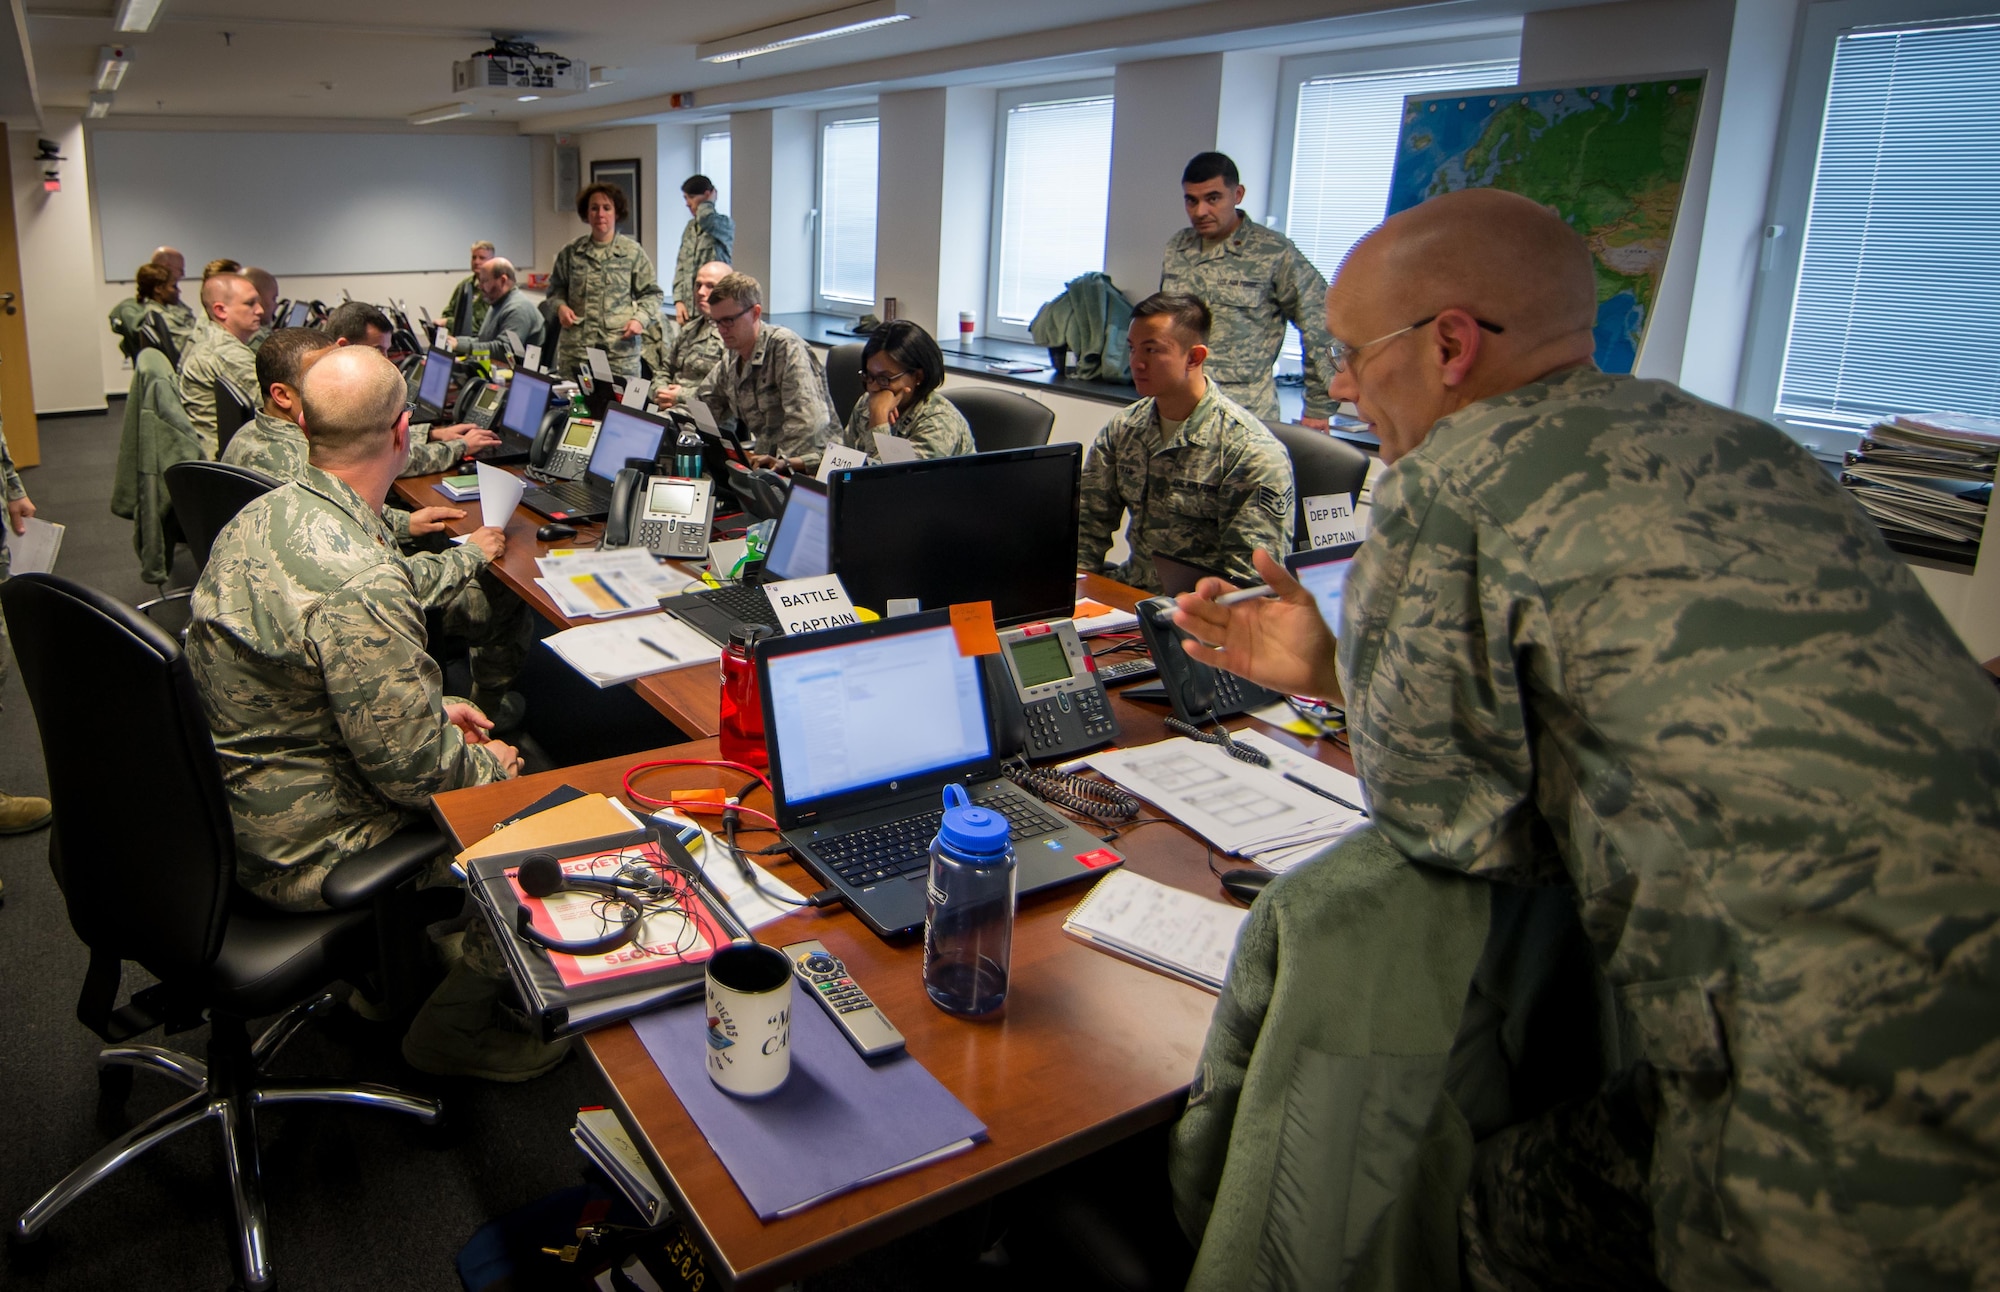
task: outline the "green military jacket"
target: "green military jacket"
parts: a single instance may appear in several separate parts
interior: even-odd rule
[[[1043,304],[1030,323],[1030,336],[1039,345],[1076,352],[1078,359],[1075,375],[1081,380],[1130,381],[1129,329],[1133,308],[1109,277],[1101,272],[1089,272],[1067,282],[1061,295]]]
[[[216,456],[218,439],[217,404],[213,383],[219,378],[228,380],[245,399],[253,403],[259,387],[255,370],[255,356],[250,347],[214,323],[198,331],[190,347],[182,352],[176,390],[190,422],[203,446],[204,456],[212,460]]]
[[[558,341],[557,370],[567,378],[584,362],[586,347],[604,348],[615,375],[639,376],[642,341],[640,335],[624,336],[621,330],[634,319],[644,324],[660,314],[664,296],[647,253],[637,241],[621,233],[601,245],[586,234],[558,251],[550,273],[547,299],[567,306],[579,316],[577,324],[563,328]]]
[[[815,469],[824,445],[836,430],[821,363],[811,349],[795,332],[767,323],[761,325],[747,364],[726,348],[714,368],[700,382],[694,392],[711,410],[719,422],[733,416],[754,452],[802,460],[808,470]]]
[[[260,410],[253,421],[240,428],[222,454],[223,463],[255,469],[282,482],[302,479],[309,465],[309,446],[303,432],[293,423]],[[404,552],[404,556],[418,599],[427,609],[444,607],[486,563],[485,553],[474,544],[464,542],[445,552]],[[400,547],[411,540],[409,511],[385,506],[382,515]]]
[[[1163,554],[1216,570],[1237,581],[1258,582],[1250,555],[1261,547],[1281,559],[1292,547],[1295,501],[1290,456],[1269,430],[1210,383],[1179,431],[1169,439],[1150,396],[1116,413],[1092,445],[1082,471],[1078,565],[1155,593],[1161,588],[1151,557]],[[1116,567],[1104,567],[1121,514],[1130,511],[1130,558]]]
[[[694,386],[709,374],[721,359],[724,347],[715,324],[704,315],[697,314],[688,324],[678,327],[672,339],[666,343],[655,366],[653,389],[657,390],[669,385]]]
[[[695,275],[702,265],[715,261],[733,264],[733,220],[717,210],[713,202],[703,202],[696,206],[693,216],[683,228],[672,284],[674,301],[684,304],[692,311],[696,309],[697,291]]]
[[[410,429],[410,451],[407,463],[400,475],[406,477],[433,474],[447,470],[463,460],[466,446],[463,438],[448,440],[430,438],[431,424],[414,424]]]
[[[874,429],[869,426],[869,402],[866,395],[857,400],[839,440],[842,445],[863,451],[879,459],[873,433],[878,429],[910,441],[921,459],[968,455],[977,451],[968,425],[959,410],[937,390],[903,412],[891,425]]]
[[[1191,228],[1182,228],[1168,242],[1163,262],[1161,290],[1194,295],[1209,307],[1212,318],[1205,375],[1258,417],[1276,422],[1280,415],[1272,370],[1281,350],[1287,324],[1298,327],[1304,347],[1306,416],[1327,419],[1332,413],[1325,306],[1327,281],[1287,236],[1255,223],[1239,211],[1239,225],[1229,237],[1211,247]]]
[[[1992,1262],[2000,1218],[2000,870],[2000,697],[1906,566],[1824,468],[1780,431],[1658,383],[1582,369],[1563,372],[1448,416],[1375,484],[1371,533],[1346,584],[1338,651],[1352,752],[1377,827],[1412,860],[1502,880],[1569,883],[1618,1002],[1622,1061],[1651,1064],[1661,1088],[1650,1184],[1657,1266],[1670,1286],[1860,1288],[1957,1285]]]
[[[478,288],[476,274],[468,276],[457,284],[439,319],[454,336],[475,337],[483,325],[490,306]],[[466,315],[462,320],[459,316],[462,312]]]
[[[185,303],[177,301],[169,305],[156,305],[152,307],[161,314],[170,338],[178,351],[184,354],[191,343],[198,329],[198,320],[196,315]]]
[[[143,302],[134,297],[126,297],[113,306],[107,315],[110,329],[123,340],[132,335],[149,310],[160,307],[149,302]]]
[[[185,650],[209,720],[236,831],[240,880],[255,894],[287,910],[321,907],[320,886],[330,866],[421,819],[433,794],[502,778],[503,770],[495,755],[467,741],[445,717],[440,671],[425,649],[425,622],[408,570],[380,516],[342,480],[308,465],[300,478],[249,503],[220,533],[194,594]]]

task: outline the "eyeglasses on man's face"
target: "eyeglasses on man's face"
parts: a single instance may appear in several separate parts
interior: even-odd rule
[[[730,314],[711,313],[709,317],[712,323],[718,327],[729,327],[754,312],[755,307]]]
[[[1362,351],[1389,341],[1426,326],[1435,321],[1440,315],[1433,314],[1404,327],[1377,337],[1361,344],[1351,346],[1336,339],[1325,350],[1332,375],[1340,375],[1349,372],[1353,358]],[[1482,329],[1495,334],[1505,333],[1504,327],[1476,317],[1475,322]]]

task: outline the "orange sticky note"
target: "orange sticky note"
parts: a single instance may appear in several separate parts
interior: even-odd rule
[[[949,613],[961,657],[997,654],[1000,650],[991,601],[953,604]]]

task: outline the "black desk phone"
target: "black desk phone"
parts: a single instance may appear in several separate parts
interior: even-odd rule
[[[715,506],[713,480],[649,474],[631,466],[616,473],[602,544],[605,549],[635,545],[645,547],[655,556],[694,561],[706,560]]]
[[[477,382],[477,393],[463,412],[460,420],[477,426],[483,429],[491,429],[506,393],[506,388],[496,383],[482,379]]]
[[[1162,678],[1158,687],[1129,687],[1121,693],[1126,700],[1167,699],[1171,704],[1176,717],[1187,724],[1202,726],[1279,702],[1284,697],[1232,674],[1209,667],[1189,657],[1180,643],[1186,635],[1173,622],[1175,601],[1167,596],[1144,600],[1135,607],[1142,635]]]
[[[600,428],[600,422],[593,419],[568,417],[563,407],[550,408],[530,452],[529,475],[549,480],[574,480],[585,474]]]
[[[1117,737],[1118,729],[1104,688],[1094,671],[1094,661],[1080,640],[1073,623],[1067,620],[1049,624],[1033,624],[1000,632],[1000,661],[1006,684],[997,687],[996,707],[999,713],[1002,752],[1019,752],[1032,761],[1068,755],[1108,743]]]

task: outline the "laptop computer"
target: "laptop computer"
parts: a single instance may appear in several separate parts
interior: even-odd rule
[[[451,354],[447,351],[433,348],[425,352],[415,402],[414,420],[432,423],[446,422],[449,415],[448,399],[454,364]]]
[[[583,477],[574,480],[544,482],[524,493],[521,503],[554,521],[598,521],[608,516],[614,479],[630,458],[656,462],[667,425],[664,420],[623,406],[607,409]]]
[[[517,369],[507,389],[506,399],[492,428],[499,437],[500,445],[482,456],[482,460],[498,463],[527,460],[549,405],[553,381],[541,373],[525,369]]]
[[[1341,606],[1345,583],[1353,558],[1360,548],[1361,543],[1349,543],[1289,554],[1285,560],[1286,569],[1314,596],[1323,619],[1336,635],[1340,632]]]
[[[762,585],[796,578],[815,577],[831,571],[827,486],[807,477],[794,477],[761,571],[740,585],[663,598],[660,607],[718,644],[727,644],[732,631],[741,624],[759,623],[780,634],[782,626]]]
[[[961,782],[975,803],[1002,812],[1011,823],[1020,895],[1090,879],[1124,857],[1002,776],[990,686],[978,657],[961,656],[947,610],[939,610],[784,638],[762,644],[756,654],[777,820],[784,840],[872,931],[886,938],[920,929],[925,919],[928,848],[943,815],[942,787]]]

